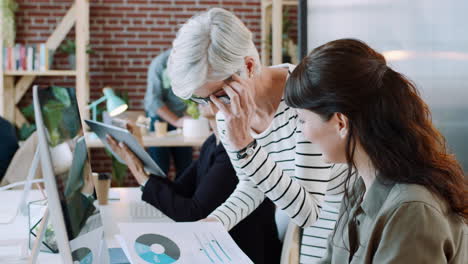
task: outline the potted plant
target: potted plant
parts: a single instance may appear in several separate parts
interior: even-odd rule
[[[68,58],[69,65],[71,69],[75,69],[76,67],[76,45],[75,41],[68,39],[61,45],[60,44],[59,50],[64,53],[67,54]],[[86,51],[89,54],[93,54],[94,52],[90,47],[88,44]]]
[[[15,29],[15,12],[16,12],[18,8],[18,4],[13,0],[3,0],[1,1],[0,2],[0,13],[3,17],[3,22],[2,26],[3,36],[4,45],[8,47],[12,47],[14,45],[15,41],[16,30]]]
[[[200,117],[200,112],[196,103],[189,100],[184,101],[187,106],[187,113],[191,118],[184,119],[183,129],[183,133],[184,137],[190,138],[207,137],[210,133],[210,129],[208,121],[206,118]]]
[[[50,87],[52,92],[46,100],[45,100],[42,113],[45,127],[47,128],[49,141],[49,148],[52,161],[53,159],[54,171],[57,174],[61,174],[68,171],[72,164],[73,158],[73,154],[67,141],[78,134],[80,122],[75,116],[67,114],[67,113],[75,111],[76,106],[72,104],[69,93],[69,89],[61,87],[54,86]]]

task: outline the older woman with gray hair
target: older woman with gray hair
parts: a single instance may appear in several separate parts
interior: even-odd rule
[[[168,63],[168,72],[174,92],[177,96],[203,104],[209,104],[217,114],[218,132],[239,178],[239,182],[231,196],[220,206],[210,214],[209,219],[219,221],[229,230],[252,212],[267,197],[289,216],[294,223],[304,228],[301,251],[301,263],[314,263],[325,253],[326,241],[335,224],[342,195],[342,174],[330,169],[330,165],[323,160],[316,146],[303,137],[296,109],[287,106],[283,99],[285,83],[294,66],[286,64],[269,67],[262,66],[251,33],[237,17],[224,9],[213,8],[190,19],[181,27],[173,44],[173,48]]]

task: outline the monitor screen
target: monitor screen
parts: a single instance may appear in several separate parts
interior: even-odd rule
[[[44,89],[39,89],[38,94],[43,122],[46,129],[46,134],[58,193],[65,223],[68,239],[72,240],[97,228],[102,226],[101,219],[97,210],[93,204],[94,200],[94,189],[88,152],[85,140],[78,107],[75,90],[70,88],[56,87],[51,87]]]

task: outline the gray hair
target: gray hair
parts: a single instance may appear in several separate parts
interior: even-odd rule
[[[179,29],[176,39],[173,42],[173,48],[168,61],[168,73],[174,93],[181,98],[188,99],[193,93],[197,89],[208,81],[218,81],[226,79],[238,71],[245,72],[245,57],[250,56],[254,58],[256,67],[253,72],[258,72],[260,69],[260,62],[258,52],[252,39],[252,34],[242,22],[242,21],[229,11],[219,8],[213,8],[191,18]]]

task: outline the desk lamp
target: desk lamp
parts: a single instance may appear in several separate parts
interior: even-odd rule
[[[128,109],[128,105],[119,97],[118,97],[110,87],[104,87],[103,92],[104,96],[88,105],[88,108],[91,108],[92,112],[92,120],[96,122],[97,116],[97,105],[107,100],[106,105],[107,103],[107,112],[108,110],[110,116],[113,117],[118,115],[122,113]]]

